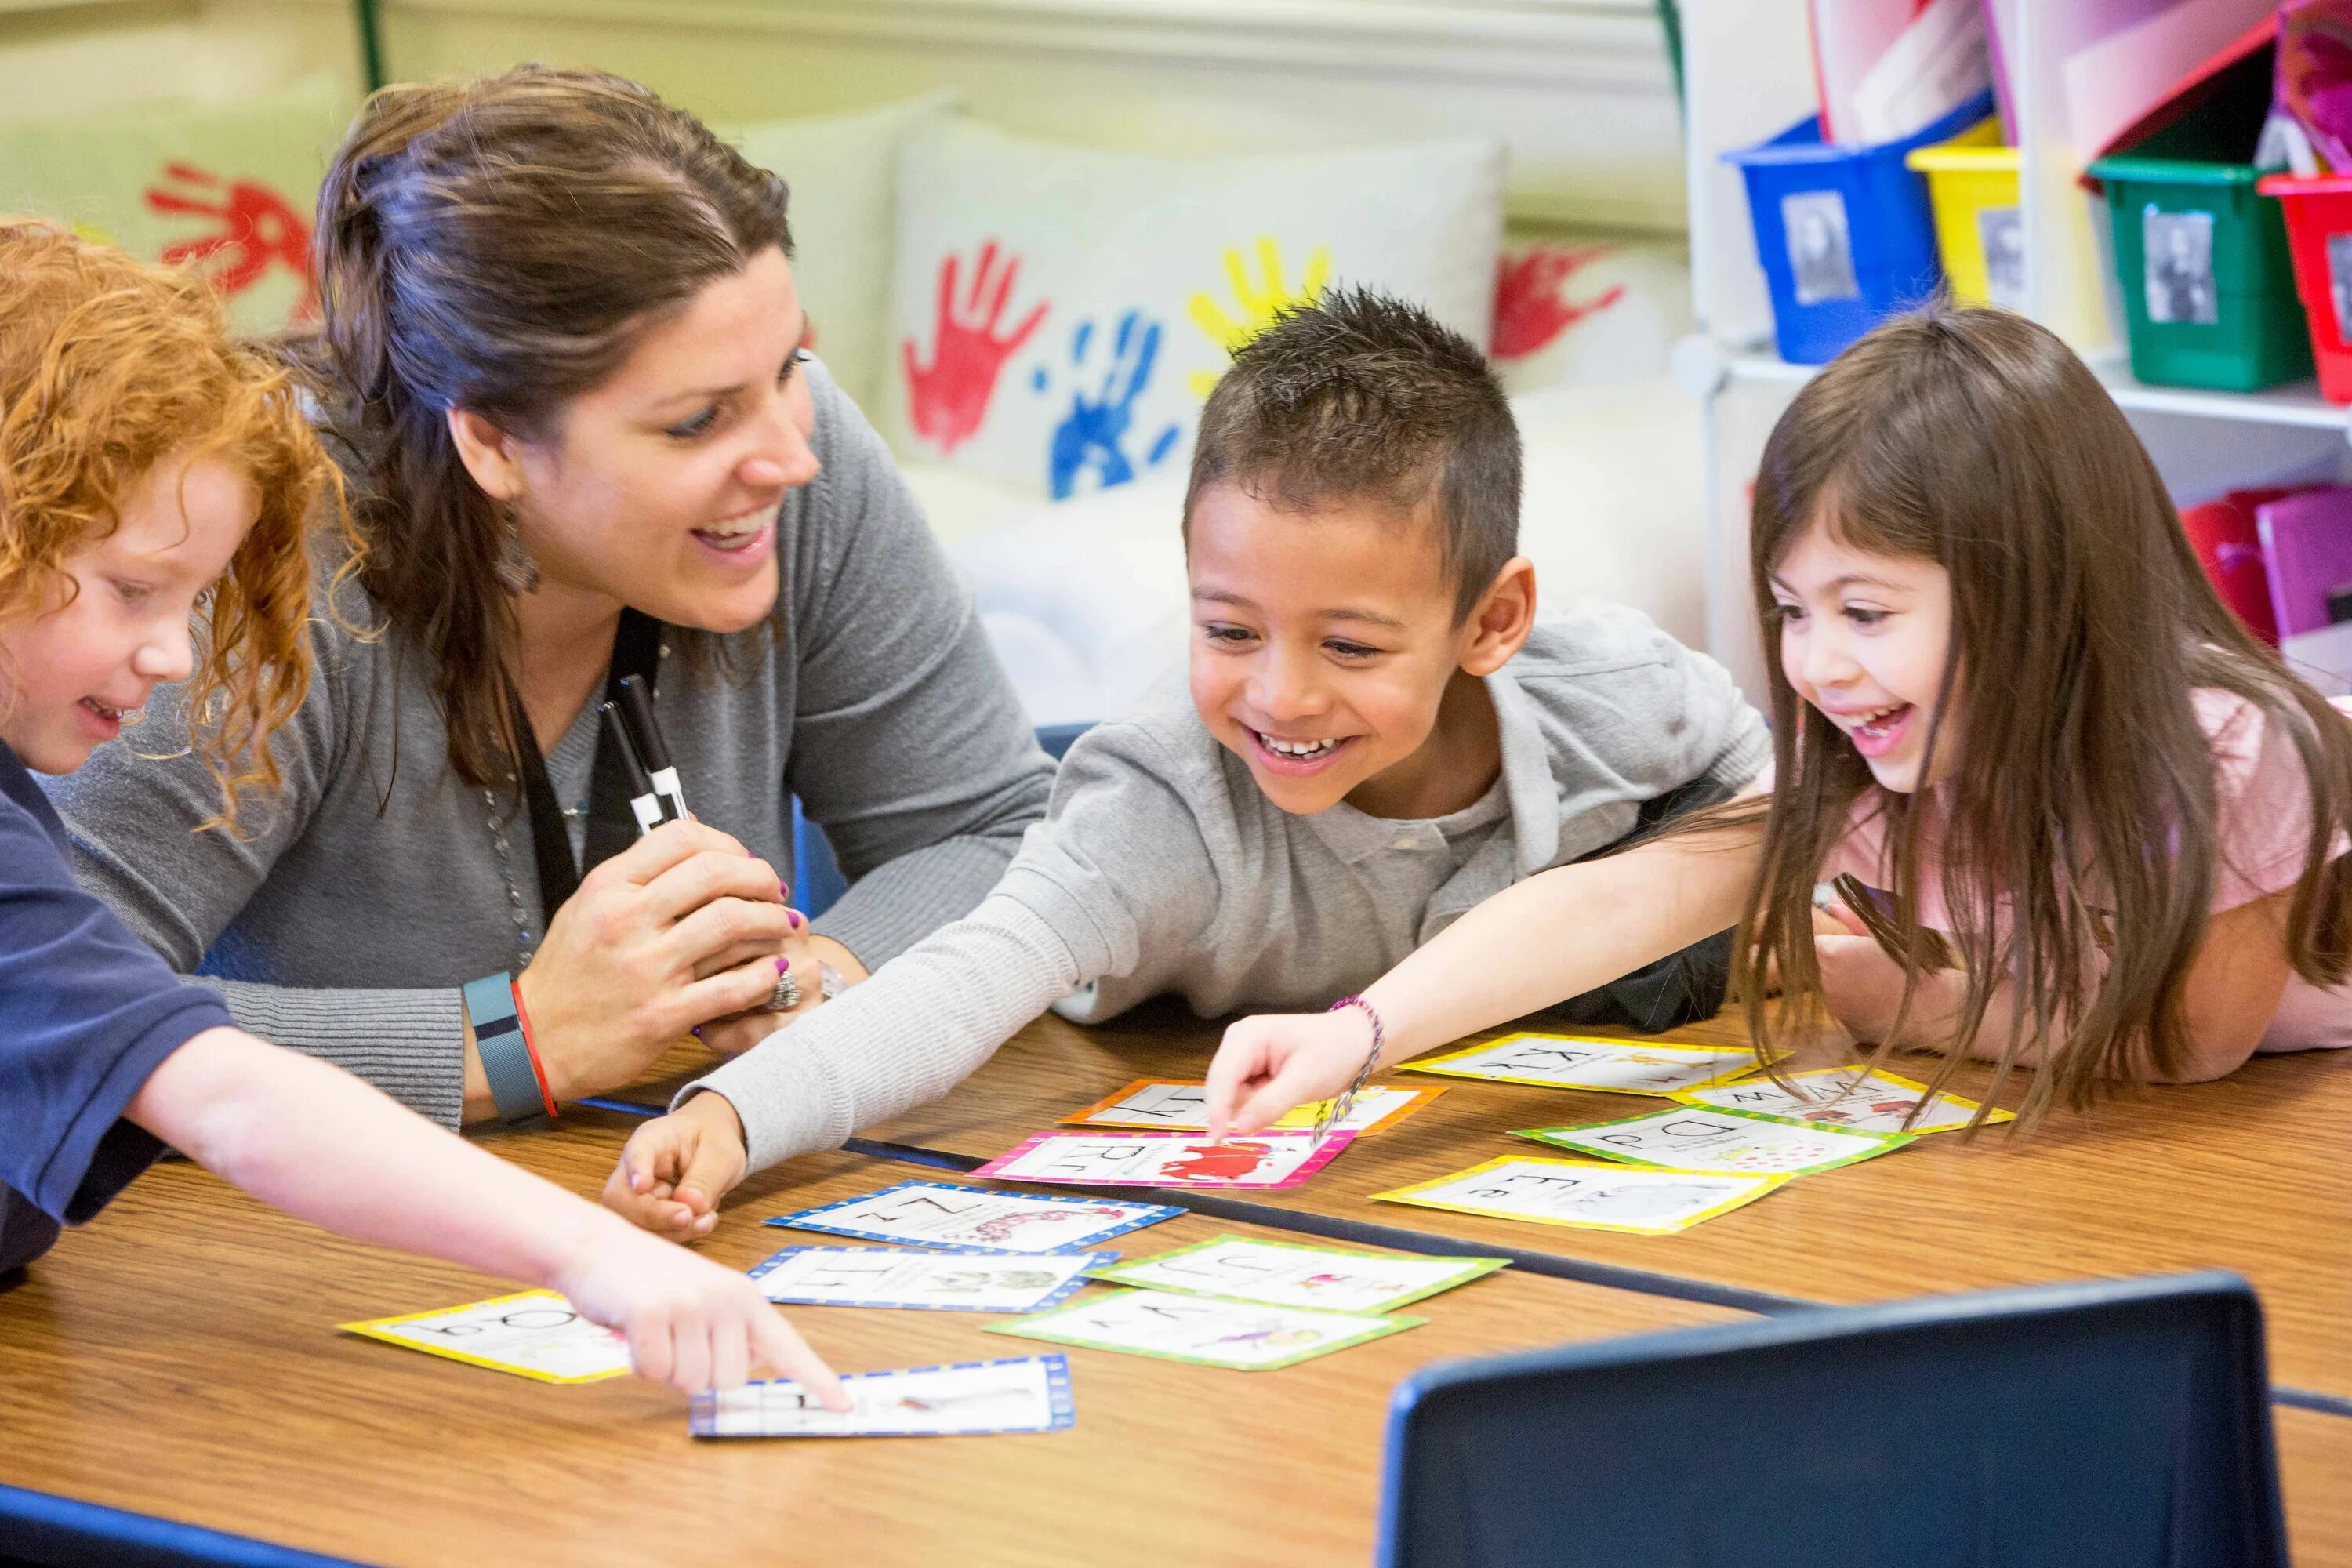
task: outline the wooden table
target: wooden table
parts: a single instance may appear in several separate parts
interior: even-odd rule
[[[334,1332],[337,1322],[456,1304],[512,1289],[462,1270],[345,1243],[263,1208],[191,1165],[155,1169],[0,1299],[0,1482],[382,1564],[464,1563],[987,1564],[1077,1562],[1362,1563],[1370,1552],[1386,1401],[1410,1370],[1437,1359],[1727,1320],[1722,1309],[1506,1271],[1418,1305],[1428,1325],[1291,1369],[1247,1374],[1071,1348],[1078,1423],[1065,1433],[980,1439],[697,1442],[687,1436],[684,1397],[630,1379],[568,1388],[543,1385]],[[982,1332],[980,1314],[799,1308],[794,1322],[843,1371],[1034,1353],[1056,1348]],[[746,1184],[704,1250],[742,1268],[781,1247],[825,1238],[759,1226],[757,1219],[936,1173],[844,1153],[799,1160]],[[492,1139],[499,1152],[585,1194],[599,1187],[631,1122],[590,1111],[552,1131]],[[1129,1258],[1253,1227],[1188,1215],[1118,1240]]]
[[[1665,1101],[1393,1072],[1381,1080],[1451,1090],[1391,1131],[1365,1136],[1300,1189],[1248,1195],[1260,1209],[1432,1233],[1466,1244],[1549,1253],[1607,1279],[1672,1291],[1714,1286],[1717,1300],[1770,1310],[1773,1297],[1844,1303],[2059,1279],[2224,1268],[2244,1274],[2260,1290],[2268,1317],[2273,1379],[2283,1387],[2352,1401],[2352,1050],[2258,1058],[2221,1083],[2120,1093],[2084,1113],[2056,1112],[2029,1135],[1939,1133],[1867,1163],[1794,1181],[1760,1201],[1675,1236],[1651,1237],[1536,1225],[1369,1201],[1370,1194],[1458,1171],[1498,1155],[1571,1156],[1507,1134],[1510,1130],[1637,1115]],[[1202,1078],[1219,1031],[1172,1011],[1156,1010],[1132,1023],[1084,1032],[1049,1016],[1029,1026],[958,1091],[865,1136],[963,1157],[992,1157],[1138,1077]],[[1741,1028],[1724,1019],[1674,1037],[1739,1044]]]

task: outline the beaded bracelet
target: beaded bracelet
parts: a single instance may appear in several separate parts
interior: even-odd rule
[[[1370,1023],[1372,1041],[1370,1049],[1349,1086],[1329,1102],[1326,1113],[1316,1129],[1316,1142],[1319,1144],[1334,1124],[1343,1121],[1375,1068],[1385,1044],[1384,1025],[1376,1008],[1360,995],[1351,994],[1332,1004],[1328,1011],[1335,1012],[1352,1007],[1361,1010]]]

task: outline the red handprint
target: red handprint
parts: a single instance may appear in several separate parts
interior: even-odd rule
[[[1213,1144],[1186,1144],[1183,1158],[1167,1163],[1162,1174],[1171,1181],[1212,1183],[1239,1181],[1254,1173],[1272,1151],[1269,1144],[1242,1141]]]
[[[984,416],[1003,365],[1041,323],[1050,307],[1038,303],[1009,335],[997,335],[1021,267],[1019,257],[1006,256],[999,271],[997,244],[991,239],[980,250],[969,295],[959,315],[956,300],[960,258],[952,253],[943,258],[940,268],[932,362],[927,368],[918,364],[916,341],[903,338],[901,347],[908,390],[909,419],[916,432],[950,452],[977,431]]]
[[[157,213],[213,217],[220,226],[216,233],[169,245],[161,255],[165,263],[194,262],[207,272],[223,292],[233,297],[254,284],[278,264],[290,268],[303,281],[303,291],[292,315],[296,321],[310,319],[316,312],[316,290],[310,267],[310,227],[299,212],[275,190],[253,181],[225,182],[220,176],[189,164],[172,163],[165,165],[165,179],[179,189],[162,184],[145,192],[146,205]]]
[[[1495,359],[1518,358],[1534,353],[1555,341],[1568,327],[1616,303],[1627,291],[1622,283],[1588,302],[1571,302],[1563,297],[1562,284],[1581,268],[1612,253],[1608,246],[1571,247],[1537,246],[1516,259],[1506,258],[1498,268],[1492,353]]]

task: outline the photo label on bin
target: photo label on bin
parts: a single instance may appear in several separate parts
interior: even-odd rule
[[[2331,299],[2335,314],[2339,342],[2352,347],[2352,233],[2336,233],[2327,236],[2325,246]]]
[[[2144,205],[2142,217],[2143,267],[2147,316],[2151,323],[2211,325],[2219,322],[2219,297],[2213,265],[2214,216],[2210,212],[2167,212],[2152,203]]]
[[[1847,211],[1843,195],[1832,189],[1791,193],[1781,198],[1780,210],[1796,302],[1801,306],[1860,298],[1862,292],[1855,270]]]
[[[2016,205],[1990,205],[1977,209],[1976,219],[1979,243],[1984,259],[1988,297],[1996,304],[2014,310],[2024,310],[2026,300],[2026,255],[2021,209]]]

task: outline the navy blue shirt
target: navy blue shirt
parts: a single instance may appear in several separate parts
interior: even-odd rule
[[[182,980],[73,879],[64,825],[11,749],[0,742],[0,1278],[48,1250],[63,1223],[85,1222],[151,1163],[164,1147],[155,1137],[121,1118],[124,1108],[162,1062],[194,1035],[233,1023],[218,994]]]

